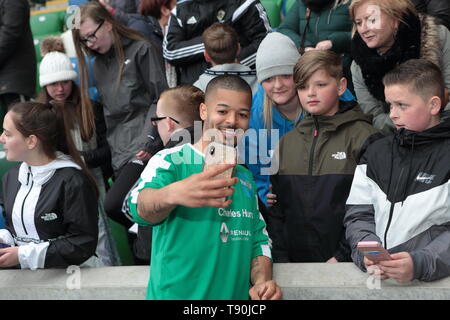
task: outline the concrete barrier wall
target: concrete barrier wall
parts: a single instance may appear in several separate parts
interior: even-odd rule
[[[381,299],[450,299],[450,277],[430,283],[416,281],[406,284],[400,284],[392,280],[379,281],[362,272],[353,263],[324,264],[318,263],[301,264],[274,264],[274,277],[282,289],[284,298],[288,300],[329,299],[337,300],[356,299],[368,300]],[[100,299],[113,300],[117,299],[134,300],[144,300],[149,274],[149,267],[141,266],[93,268],[78,269],[80,268],[38,270],[34,271],[26,270],[0,270],[0,299],[77,299],[91,300]]]

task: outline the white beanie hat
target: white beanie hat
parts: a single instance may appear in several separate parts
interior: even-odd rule
[[[298,50],[294,42],[289,37],[278,32],[270,32],[263,40],[260,44],[256,56],[256,68],[258,81],[259,83],[271,77],[278,75],[292,75],[294,67],[300,57]]]
[[[40,86],[43,87],[49,84],[61,81],[73,80],[77,78],[77,73],[73,69],[72,63],[68,57],[63,53],[54,51],[46,54],[42,60],[40,65],[39,76]]]

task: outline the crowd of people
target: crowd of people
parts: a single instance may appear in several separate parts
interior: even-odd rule
[[[60,268],[75,264],[88,267],[121,265],[109,224],[110,218],[128,229],[138,223],[137,234],[128,236],[136,264],[151,265],[147,299],[282,299],[281,287],[272,279],[272,262],[354,262],[360,269],[402,282],[414,280],[430,281],[450,276],[450,126],[448,89],[450,85],[450,6],[441,1],[381,0],[296,0],[277,30],[272,30],[264,8],[259,1],[192,0],[88,1],[80,7],[79,27],[71,30],[79,68],[76,73],[60,39],[53,37],[44,41],[38,79],[43,92],[33,95],[36,60],[29,27],[29,8],[26,0],[0,0],[0,103],[4,117],[1,138],[8,161],[19,162],[3,176],[0,198],[6,227],[0,230],[0,268]],[[378,241],[390,254],[390,260],[375,262],[358,250],[360,241]],[[95,82],[99,99],[89,96],[89,84]],[[93,57],[91,73],[87,62]]]

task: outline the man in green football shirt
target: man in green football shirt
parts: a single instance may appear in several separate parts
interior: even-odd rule
[[[238,132],[245,131],[248,127],[252,94],[247,82],[236,76],[218,76],[208,84],[205,95],[205,103],[200,104],[200,116],[204,122],[202,138],[198,142],[164,150],[153,156],[141,176],[140,183],[133,191],[129,200],[130,208],[134,218],[139,225],[153,225],[152,262],[146,299],[248,299],[249,295],[251,299],[281,299],[281,290],[272,278],[272,264],[269,240],[264,221],[258,209],[255,185],[250,171],[239,165],[220,164],[203,173],[204,151],[210,141],[211,131],[216,129],[215,136],[220,142],[236,144],[239,140]],[[235,165],[235,172],[232,178],[216,179],[212,178]]]

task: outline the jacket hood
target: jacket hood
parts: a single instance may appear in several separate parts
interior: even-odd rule
[[[307,117],[302,120],[297,128],[304,133],[308,128],[317,126],[315,124],[319,125],[321,130],[334,131],[338,129],[339,127],[348,123],[358,121],[363,121],[372,124],[372,116],[363,113],[355,101],[340,101],[339,111],[335,115],[331,116],[322,116],[324,115],[315,116],[308,114]]]
[[[399,142],[400,146],[404,146],[421,145],[429,143],[434,140],[439,139],[450,139],[450,119],[446,119],[448,120],[444,120],[439,124],[421,132],[404,129],[403,128],[395,132],[395,137]]]
[[[21,184],[27,185],[31,182],[36,185],[42,185],[48,181],[52,177],[54,173],[57,169],[65,168],[69,168],[69,167],[81,170],[81,167],[74,162],[71,157],[62,153],[58,152],[57,154],[57,158],[51,162],[45,165],[39,166],[31,166],[24,162],[20,165],[18,178]]]

